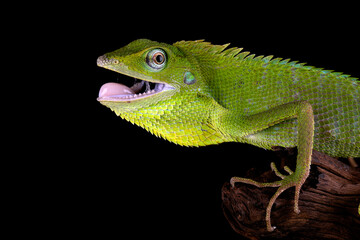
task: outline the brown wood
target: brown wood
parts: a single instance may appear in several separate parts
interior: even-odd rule
[[[223,211],[228,221],[234,230],[241,235],[251,239],[349,239],[360,240],[360,217],[357,211],[360,200],[360,169],[352,167],[336,159],[315,151],[313,153],[311,172],[309,177],[303,186],[300,195],[299,207],[301,212],[297,214],[293,212],[294,202],[294,188],[289,189],[282,193],[276,201],[272,209],[271,218],[272,225],[278,227],[272,232],[266,231],[265,216],[265,210],[270,198],[275,192],[277,188],[259,188],[250,185],[237,183],[234,189],[229,183],[225,183],[222,189]],[[259,181],[273,181],[277,179],[271,171],[266,172],[260,176],[255,177],[252,169],[246,177]],[[291,159],[292,162],[296,160]]]

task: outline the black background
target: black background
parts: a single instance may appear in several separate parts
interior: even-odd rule
[[[204,238],[243,239],[231,229],[222,212],[221,197],[221,186],[233,176],[242,176],[252,167],[269,169],[271,160],[277,159],[275,154],[246,144],[229,143],[199,148],[188,148],[179,146],[156,137],[142,129],[123,120],[95,100],[102,84],[111,81],[117,81],[109,71],[96,66],[97,57],[107,52],[115,50],[138,38],[146,38],[161,42],[171,43],[182,40],[204,39],[215,44],[227,43],[259,55],[268,55],[306,62],[310,65],[343,72],[355,76],[360,76],[358,60],[360,49],[358,45],[358,19],[352,11],[357,6],[322,6],[316,7],[305,4],[301,7],[295,4],[291,6],[268,6],[261,4],[249,6],[216,3],[197,6],[195,3],[175,2],[171,5],[135,3],[112,5],[94,2],[89,12],[87,5],[73,11],[71,23],[63,29],[67,46],[64,52],[68,60],[61,67],[67,76],[60,84],[77,87],[62,94],[69,99],[72,110],[63,110],[64,123],[71,124],[71,131],[59,134],[59,139],[66,133],[66,140],[60,142],[57,149],[61,160],[53,160],[46,163],[46,177],[39,178],[40,191],[50,189],[51,193],[42,201],[49,205],[49,213],[44,218],[59,219],[53,223],[55,234],[65,234],[70,228],[78,236],[92,236],[97,239],[122,238],[145,238],[170,239],[174,237],[206,239]],[[65,13],[62,19],[66,21],[67,17]],[[49,184],[45,179],[52,179]]]

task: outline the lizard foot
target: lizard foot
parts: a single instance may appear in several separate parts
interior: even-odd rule
[[[290,175],[284,175],[280,173],[273,162],[271,164],[271,168],[278,177],[283,179],[278,181],[267,183],[261,183],[247,178],[233,177],[231,178],[230,183],[234,188],[235,183],[244,183],[254,185],[258,187],[278,187],[278,189],[275,193],[270,200],[266,210],[266,222],[267,230],[271,232],[277,227],[271,225],[271,210],[274,203],[281,193],[291,187],[295,186],[295,199],[294,210],[296,213],[300,213],[298,206],[299,197],[300,189],[304,181],[308,176],[303,174],[298,174],[295,170],[295,173],[286,166],[285,165],[284,170]]]

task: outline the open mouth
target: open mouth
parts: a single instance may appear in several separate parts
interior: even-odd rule
[[[174,89],[175,88],[165,83],[153,82],[146,81],[144,80],[134,79],[132,80],[126,80],[123,84],[119,83],[111,82],[105,84],[101,87],[99,92],[98,101],[104,101],[125,102],[129,102],[146,98],[153,96],[165,91]]]

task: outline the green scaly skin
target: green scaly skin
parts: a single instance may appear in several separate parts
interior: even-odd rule
[[[244,142],[268,149],[273,146],[298,147],[297,163],[295,172],[285,168],[289,175],[282,175],[272,163],[271,168],[282,180],[270,183],[261,183],[248,179],[235,177],[230,180],[232,185],[239,182],[255,185],[259,187],[279,187],[277,191],[270,201],[266,211],[267,230],[272,231],[270,217],[272,205],[282,192],[291,187],[295,186],[295,212],[299,212],[298,206],[300,189],[310,172],[312,148],[335,157],[360,157],[360,85],[357,79],[343,74],[308,66],[304,64],[278,58],[250,55],[239,48],[227,48],[229,44],[215,45],[202,41],[180,41],[172,45],[141,39],[132,42],[127,46],[98,58],[98,65],[116,72],[152,83],[153,90],[147,82],[147,90],[138,90],[132,93],[110,94],[101,94],[97,101],[113,110],[118,116],[144,128],[154,134],[177,144],[187,146],[202,146],[227,142]]]

